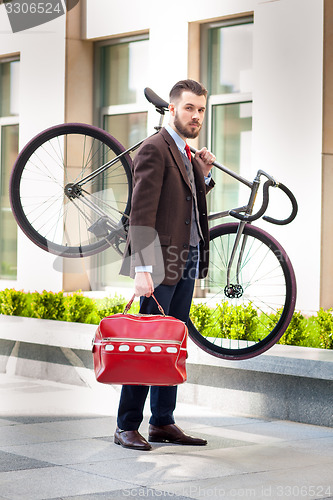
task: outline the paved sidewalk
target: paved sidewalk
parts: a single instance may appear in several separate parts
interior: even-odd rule
[[[155,444],[151,452],[128,451],[113,443],[119,388],[105,386],[91,382],[91,387],[78,387],[0,374],[0,500],[80,499],[85,500],[136,498],[172,498],[180,500],[204,498],[223,499],[246,498],[254,499],[309,498],[314,499],[333,498],[333,429],[282,421],[269,421],[230,415],[191,405],[178,404],[176,415],[177,422],[183,429],[208,440],[208,447],[189,447],[166,444]],[[146,436],[148,421],[148,412],[140,431]]]

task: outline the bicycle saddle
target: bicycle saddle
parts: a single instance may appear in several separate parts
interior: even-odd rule
[[[155,106],[157,111],[161,114],[164,114],[168,109],[169,104],[155,93],[155,92],[148,87],[144,89],[144,94],[147,100]]]

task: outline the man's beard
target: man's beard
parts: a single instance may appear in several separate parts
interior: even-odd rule
[[[181,122],[178,117],[177,111],[174,120],[174,125],[175,127],[182,136],[186,138],[192,139],[196,138],[199,134],[202,125],[198,124],[197,128],[192,132],[186,128],[185,127]]]

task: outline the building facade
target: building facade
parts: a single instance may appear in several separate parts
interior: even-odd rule
[[[0,6],[0,141],[1,146],[0,251],[0,289],[11,287],[28,290],[87,290],[125,293],[131,290],[131,280],[119,276],[120,261],[110,252],[83,259],[62,259],[39,249],[18,229],[10,211],[8,188],[10,172],[18,151],[35,135],[47,127],[64,122],[84,122],[105,128],[126,147],[152,133],[160,117],[144,97],[143,89],[148,86],[167,101],[170,88],[178,79],[191,78],[202,81],[209,91],[206,124],[198,145],[206,145],[214,151],[219,161],[251,180],[259,168],[266,171],[293,190],[299,205],[299,214],[292,224],[280,227],[263,222],[259,223],[284,246],[294,266],[298,285],[297,308],[305,312],[333,306],[332,258],[333,230],[329,215],[332,211],[333,162],[332,115],[332,55],[333,9],[329,0],[221,0],[193,1],[189,10],[187,3],[170,0],[165,7],[150,0],[130,0],[122,3],[115,0],[79,0],[64,15],[34,28],[12,33],[4,4]],[[246,189],[217,170],[213,175],[217,182],[209,201],[211,211],[227,209],[246,202]],[[284,219],[290,208],[283,195],[275,190],[272,195],[268,215]]]

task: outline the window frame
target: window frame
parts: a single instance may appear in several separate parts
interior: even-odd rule
[[[212,29],[227,28],[251,24],[254,28],[254,13],[244,13],[232,17],[206,23],[202,23],[200,27],[200,78],[202,82],[208,90],[207,109],[207,118],[205,121],[202,133],[199,142],[201,148],[205,145],[211,150],[214,146],[214,108],[218,106],[225,106],[233,104],[238,105],[249,103],[253,106],[253,90],[248,92],[235,92],[229,93],[211,94],[212,84],[212,67],[213,63],[212,56],[211,35]],[[209,210],[213,212],[222,210],[220,206],[215,206],[214,196],[209,198]],[[242,189],[242,185],[239,185],[239,194]],[[231,207],[224,207],[227,209],[233,208]]]
[[[0,117],[0,181],[1,183],[3,165],[2,164],[2,142],[3,128],[7,126],[13,126],[17,125],[19,130],[20,124],[20,115],[5,116]],[[17,56],[5,57],[0,58],[0,64],[4,64],[14,62],[20,62],[20,58],[18,54]],[[17,271],[16,274],[16,278],[2,277],[0,273],[0,282],[10,282],[17,281]],[[12,209],[9,208],[5,210],[10,211]],[[18,240],[17,238],[16,243],[18,247]],[[3,209],[0,205],[0,209],[3,210]],[[0,237],[3,237],[2,233]]]
[[[207,139],[208,148],[211,149],[213,140],[213,120],[214,106],[222,105],[235,104],[242,104],[249,103],[253,104],[252,93],[234,93],[232,94],[216,95],[210,96],[209,100],[207,118]]]
[[[131,104],[127,104],[104,106],[100,105],[101,101],[102,87],[103,83],[101,80],[101,69],[102,63],[100,55],[101,53],[101,48],[108,46],[130,43],[140,41],[149,40],[149,33],[145,33],[143,34],[130,36],[126,37],[114,38],[98,42],[95,45],[95,69],[94,67],[95,81],[94,85],[95,91],[95,122],[99,126],[103,128],[106,116],[110,116],[148,112],[149,108],[149,104],[144,102]]]
[[[200,65],[201,80],[208,89],[208,92],[211,86],[211,73],[210,69],[212,63],[209,51],[209,41],[210,30],[218,28],[229,27],[250,24],[254,24],[254,14],[249,14],[240,16],[202,24],[201,27],[201,45],[200,52],[201,56]],[[219,94],[212,94],[208,93],[207,108],[207,118],[204,133],[199,144],[203,145],[203,137],[206,137],[206,142],[208,148],[212,148],[212,141],[213,125],[212,121],[213,113],[213,107],[217,105],[237,104],[241,104],[245,102],[251,102],[253,105],[253,96],[252,92],[239,92]]]
[[[141,33],[142,34],[111,38],[101,41],[95,42],[94,53],[94,123],[99,127],[103,129],[108,116],[133,115],[140,113],[147,113],[147,118],[146,135],[148,135],[150,106],[147,100],[143,100],[138,103],[103,106],[102,101],[103,87],[104,83],[102,80],[102,65],[101,48],[109,46],[144,41],[149,41],[149,32]],[[93,256],[93,271],[90,278],[92,289],[107,291],[111,289],[117,288],[117,290],[122,288],[126,289],[131,286],[129,278],[123,277],[121,282],[114,287],[113,283],[108,282],[103,270],[105,255],[103,253]],[[122,143],[121,139],[115,135],[115,139]],[[127,145],[123,144],[124,148]]]

